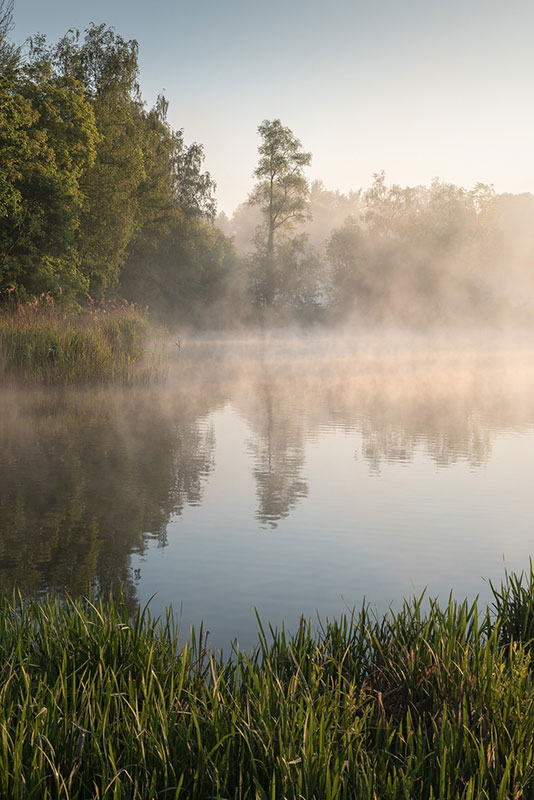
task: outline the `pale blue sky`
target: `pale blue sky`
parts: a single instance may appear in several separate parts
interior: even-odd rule
[[[327,187],[346,191],[370,184],[372,173],[385,168],[389,181],[405,184],[427,183],[435,176],[469,187],[477,181],[493,182],[498,191],[534,191],[534,0],[345,0],[195,0],[154,0],[150,3],[136,0],[15,0],[15,39],[21,41],[34,32],[42,32],[54,41],[70,27],[84,28],[91,22],[107,22],[126,38],[137,38],[140,48],[141,88],[149,104],[162,89],[170,101],[169,118],[174,127],[183,127],[187,141],[200,141],[205,147],[207,167],[217,182],[219,208],[230,213],[250,192],[258,145],[257,126],[263,119],[279,117],[314,155],[309,177],[322,179]]]

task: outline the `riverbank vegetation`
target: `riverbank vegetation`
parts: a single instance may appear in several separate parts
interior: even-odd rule
[[[423,328],[435,326],[530,325],[532,317],[534,242],[534,195],[497,194],[491,184],[479,183],[468,189],[435,179],[427,186],[388,185],[384,172],[376,171],[369,186],[342,194],[305,175],[313,156],[280,120],[265,120],[257,127],[260,138],[258,164],[249,166],[256,181],[249,196],[230,217],[216,210],[214,179],[205,169],[202,144],[186,142],[184,131],[169,125],[167,100],[161,95],[150,109],[143,100],[139,86],[138,45],[103,24],[93,24],[83,32],[71,30],[55,44],[36,34],[21,51],[11,40],[13,0],[0,0],[0,150],[3,159],[0,180],[0,305],[14,289],[24,300],[47,293],[66,304],[83,305],[88,295],[97,301],[122,298],[150,308],[151,316],[173,327],[188,325],[211,327],[293,323],[310,324],[390,325]]]
[[[446,606],[419,598],[378,620],[365,607],[358,613],[325,623],[316,630],[303,620],[296,634],[260,629],[258,648],[246,655],[235,642],[230,659],[209,651],[202,630],[182,641],[170,612],[158,621],[146,609],[131,619],[120,599],[105,604],[47,599],[39,602],[0,601],[0,790],[13,800],[92,797],[107,798],[278,798],[330,800],[334,798],[465,798],[481,800],[531,797],[534,790],[534,691],[533,686],[534,574],[525,576],[510,575],[494,592],[494,606],[484,611],[475,603],[449,601]]]
[[[23,303],[19,302],[0,309],[0,374],[30,382],[42,383],[117,380],[128,381],[133,379],[144,360],[147,331],[147,321],[141,312],[131,304],[88,306],[82,311],[65,310],[55,304],[50,294]]]

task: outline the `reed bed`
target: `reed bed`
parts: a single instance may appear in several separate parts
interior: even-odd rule
[[[419,598],[405,603],[399,612],[377,619],[367,608],[315,628],[302,620],[297,633],[259,629],[258,647],[248,655],[236,646],[228,658],[209,650],[201,630],[182,643],[170,610],[164,619],[154,619],[145,608],[132,621],[121,599],[99,602],[47,599],[40,602],[0,599],[0,796],[14,800],[96,798],[149,800],[153,798],[249,798],[253,800],[359,798],[509,799],[534,797],[533,613],[534,579],[531,566],[530,575],[510,576],[494,592],[494,607],[481,611],[476,603],[450,601],[446,606]]]
[[[56,305],[48,294],[24,303],[13,303],[0,311],[0,372],[28,382],[51,383],[59,382],[106,381],[111,379],[130,380],[144,356],[147,325],[145,318],[136,307],[127,303],[90,306],[80,311],[66,310]]]

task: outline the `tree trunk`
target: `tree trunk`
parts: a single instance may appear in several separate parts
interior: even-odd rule
[[[265,271],[265,301],[267,308],[273,305],[275,293],[275,285],[276,281],[275,276],[274,236],[272,228],[270,227],[268,236]]]

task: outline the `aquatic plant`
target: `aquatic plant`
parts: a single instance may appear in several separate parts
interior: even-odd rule
[[[75,382],[83,380],[102,381],[112,379],[130,380],[136,367],[144,358],[147,329],[146,319],[137,307],[127,303],[98,305],[91,304],[82,310],[65,309],[55,303],[50,295],[43,295],[25,303],[13,303],[0,311],[0,371],[28,382]]]
[[[0,795],[14,799],[89,798],[224,798],[332,800],[336,798],[463,798],[469,800],[532,797],[534,792],[534,703],[531,630],[534,577],[531,566],[529,575],[509,576],[495,591],[494,607],[482,610],[475,603],[449,601],[446,606],[420,598],[405,602],[400,611],[378,619],[367,608],[315,628],[303,619],[296,633],[259,627],[258,647],[247,655],[236,643],[229,658],[209,650],[202,629],[182,642],[170,609],[164,619],[154,619],[146,607],[131,619],[121,598],[102,602],[47,598],[41,601],[0,599]]]

